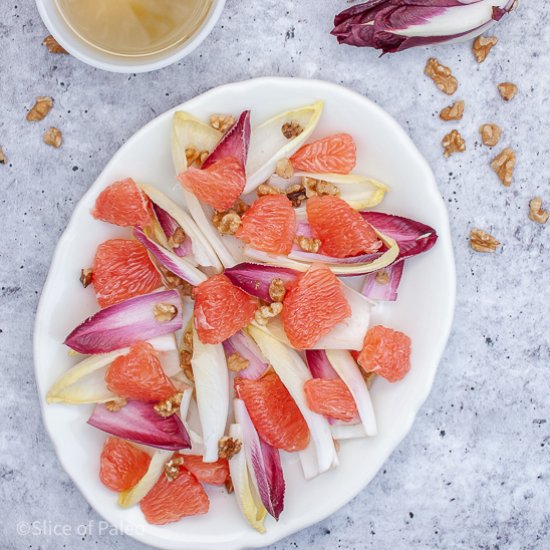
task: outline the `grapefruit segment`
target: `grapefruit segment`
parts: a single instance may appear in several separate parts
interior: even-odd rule
[[[377,251],[382,247],[382,242],[372,227],[364,219],[361,214],[348,205],[345,201],[336,196],[314,196],[307,200],[306,207],[308,219],[314,236],[322,241],[320,252],[329,256],[340,258],[352,257],[361,254],[369,254]]]
[[[113,239],[104,242],[98,246],[92,269],[92,281],[100,307],[104,308],[133,297],[151,292],[161,285],[161,277],[149,257],[146,249],[139,242],[123,239]]]
[[[198,455],[184,455],[184,467],[194,475],[200,482],[215,485],[223,485],[229,479],[229,468],[228,461],[224,459],[219,459],[215,462],[209,463],[204,462],[202,456]]]
[[[401,379],[407,374],[410,369],[411,340],[406,334],[385,327],[380,324],[369,329],[365,336],[363,348],[356,359],[365,372],[370,373],[375,373],[383,377],[390,382],[395,382]]]
[[[309,429],[298,407],[288,391],[276,374],[272,372],[257,380],[252,380],[240,378],[236,378],[234,382],[235,390],[239,398],[244,401],[246,408],[259,435],[264,441],[273,447],[291,452],[302,450],[309,444]]]
[[[281,254],[289,254],[292,248],[296,229],[296,216],[291,203],[287,197],[282,195],[269,195],[258,198],[244,215],[242,219],[242,226],[236,231],[236,236],[254,248],[268,253]]]
[[[312,143],[302,146],[290,159],[295,171],[300,171],[316,173],[348,174],[352,171],[356,163],[356,147],[352,137],[348,134],[344,133],[338,133],[318,140]]]
[[[316,378],[306,381],[304,388],[309,408],[316,413],[336,419],[348,422],[354,419],[357,414],[357,407],[352,395],[345,383],[340,379],[327,379]]]
[[[336,325],[351,315],[351,308],[344,295],[340,282],[328,267],[322,264],[313,264],[310,269],[299,277],[294,284],[289,285],[283,302],[282,319],[285,332],[292,346],[298,349],[306,349],[311,348]]]

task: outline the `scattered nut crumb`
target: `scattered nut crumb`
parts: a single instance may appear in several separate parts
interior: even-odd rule
[[[275,317],[281,313],[283,308],[283,304],[279,302],[274,302],[269,305],[264,305],[260,306],[258,310],[256,310],[255,315],[255,319],[257,323],[264,326],[268,324],[269,319]]]
[[[530,210],[529,215],[529,219],[540,224],[545,224],[548,220],[550,215],[548,211],[542,209],[542,197],[535,197],[530,201],[529,206]]]
[[[327,195],[334,196],[340,196],[340,189],[334,184],[328,181],[305,177],[302,177],[302,184],[306,190],[306,195],[308,198],[314,196],[323,196]]]
[[[218,447],[218,457],[224,459],[228,460],[241,451],[242,443],[240,440],[232,438],[228,436],[224,436],[219,440]]]
[[[85,269],[81,269],[80,279],[81,285],[85,288],[91,284],[92,282],[93,274],[93,270],[90,268],[83,268]]]
[[[470,245],[472,249],[478,252],[486,253],[493,252],[500,246],[500,242],[492,236],[482,230],[478,229],[472,229],[470,233]]]
[[[46,144],[51,146],[55,148],[60,148],[62,141],[62,134],[60,130],[54,127],[50,127],[43,135],[43,142]]]
[[[492,147],[496,146],[500,140],[502,133],[502,129],[498,125],[494,124],[485,124],[480,127],[480,132],[483,144],[487,146]]]
[[[258,186],[257,191],[257,196],[259,197],[271,195],[277,195],[282,193],[282,191],[278,188],[268,183],[263,183]]]
[[[179,277],[170,271],[160,264],[156,264],[157,269],[160,271],[164,285],[169,289],[174,289],[179,291],[182,296],[191,296],[192,292],[194,288],[191,284],[184,280]]]
[[[509,148],[505,148],[498,156],[494,158],[491,164],[492,169],[496,172],[503,185],[508,187],[511,185],[516,162],[516,153]]]
[[[5,164],[7,163],[7,159],[1,147],[0,148],[0,164]]]
[[[386,269],[382,269],[378,271],[377,270],[375,277],[376,284],[377,283],[381,285],[385,285],[389,283],[390,279],[390,277]]]
[[[172,415],[179,410],[182,401],[183,393],[179,392],[165,400],[160,402],[154,406],[154,410],[161,416],[166,418]]]
[[[459,100],[441,110],[440,114],[440,118],[445,121],[458,120],[462,120],[465,106],[465,102],[463,100]]]
[[[227,365],[229,370],[233,372],[239,372],[247,368],[250,364],[249,360],[245,358],[236,351],[227,357]]]
[[[322,240],[310,237],[301,236],[297,236],[296,239],[297,244],[299,245],[301,249],[307,252],[317,253],[322,243]]]
[[[495,36],[486,37],[484,36],[478,36],[473,43],[472,50],[475,57],[478,63],[482,63],[486,58],[491,50],[498,42],[498,38]]]
[[[116,412],[120,410],[127,404],[127,400],[123,398],[116,398],[116,399],[106,402],[105,405],[108,411],[112,412]]]
[[[513,99],[517,93],[518,89],[516,85],[509,82],[506,82],[498,84],[498,89],[502,98],[506,101],[509,101]]]
[[[184,463],[184,457],[180,455],[176,455],[166,463],[164,467],[164,472],[168,480],[172,481],[176,479],[180,472],[180,468]]]
[[[177,307],[172,304],[166,303],[160,303],[155,305],[153,311],[155,318],[159,322],[166,322],[170,321],[175,318],[178,312]]]
[[[229,129],[235,122],[235,118],[231,115],[218,114],[214,114],[210,116],[210,124],[214,129],[218,130],[223,133],[226,133]]]
[[[69,54],[56,40],[52,35],[48,35],[42,42],[42,45],[46,46],[49,52],[55,54]]]
[[[274,302],[282,302],[284,298],[286,293],[286,289],[283,280],[279,278],[274,278],[270,283],[268,292],[269,292],[270,299]]]
[[[240,227],[242,223],[241,217],[233,210],[228,210],[230,211],[222,212],[214,211],[212,218],[212,222],[220,234],[225,235],[235,235],[237,231]]]
[[[177,248],[182,244],[183,244],[186,239],[186,235],[183,229],[179,226],[178,226],[172,235],[168,240],[168,245],[172,248]]]
[[[180,367],[187,379],[193,382],[194,380],[194,376],[191,363],[192,355],[192,351],[187,350],[183,348],[180,352]]]
[[[292,204],[293,207],[296,208],[300,207],[303,201],[307,198],[306,194],[306,190],[302,184],[294,184],[285,189],[285,194]]]
[[[187,330],[183,335],[182,340],[182,349],[184,349],[188,351],[193,351],[193,337],[192,332],[191,330]]]
[[[204,162],[209,155],[209,152],[205,150],[199,151],[194,147],[189,147],[185,149],[186,161],[188,166],[192,166],[194,165],[198,167],[202,166]]]
[[[234,492],[234,488],[233,483],[231,477],[229,477],[225,482],[224,484],[227,491],[230,494]]]
[[[284,123],[281,129],[283,134],[286,139],[291,139],[298,136],[302,133],[304,129],[302,127],[298,122],[294,120],[290,122]]]
[[[27,121],[39,121],[45,118],[48,113],[49,113],[53,106],[53,98],[45,96],[40,96],[36,98],[35,103],[28,113],[26,117]]]
[[[437,87],[440,90],[448,95],[451,95],[455,93],[458,87],[458,81],[452,74],[451,69],[443,65],[435,58],[429,58],[424,70],[425,74],[433,80]]]
[[[277,162],[276,167],[275,173],[280,177],[285,179],[289,179],[293,176],[294,172],[293,166],[288,158],[282,158]]]
[[[455,153],[460,152],[464,152],[466,149],[466,144],[460,133],[455,129],[445,136],[442,141],[442,145],[444,149],[444,156],[448,157]]]

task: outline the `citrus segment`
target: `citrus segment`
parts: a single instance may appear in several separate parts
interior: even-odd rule
[[[184,468],[180,467],[177,477],[171,480],[163,473],[154,486],[140,502],[140,506],[146,520],[151,524],[162,525],[180,520],[184,517],[198,515],[207,513],[209,509],[209,498],[200,484],[194,476]]]
[[[151,292],[161,285],[161,277],[149,257],[146,249],[139,243],[135,241],[122,239],[113,239],[104,242],[98,246],[93,264],[92,282],[97,295],[97,300],[101,308],[105,308],[126,299]]]
[[[251,321],[257,308],[257,300],[231,283],[227,276],[220,274],[210,278],[196,287],[195,292],[194,320],[196,329],[201,342],[209,344],[219,344],[237,332]]]
[[[290,159],[293,166],[296,171],[300,171],[316,173],[324,173],[347,174],[355,167],[356,161],[356,147],[352,137],[348,134],[342,133],[338,133],[318,140],[312,143],[302,146]]]
[[[151,223],[152,217],[150,201],[131,178],[115,182],[102,191],[96,200],[95,206],[92,211],[92,215],[97,219],[120,226],[146,226]]]
[[[220,211],[231,208],[243,191],[246,181],[245,173],[240,161],[233,157],[225,157],[215,162],[205,169],[189,168],[177,177],[184,188],[192,193],[201,201]]]
[[[269,195],[258,198],[244,215],[242,219],[242,224],[236,233],[237,237],[254,248],[268,253],[287,254],[292,250],[296,228],[296,215],[291,203],[287,197],[282,195]]]
[[[127,354],[117,357],[108,367],[105,376],[105,382],[109,390],[116,395],[123,398],[142,401],[163,401],[174,395],[176,390],[173,384],[164,372],[157,354],[152,345],[146,342],[139,342],[132,346]]]
[[[306,349],[310,348],[336,325],[351,315],[351,308],[343,293],[340,282],[327,266],[320,264],[314,264],[308,271],[300,276],[295,283],[289,285],[283,302],[282,319],[286,335],[293,346],[298,349]]]
[[[260,437],[271,446],[291,452],[302,450],[309,444],[309,429],[299,409],[286,388],[275,373],[271,372],[257,380],[252,380],[240,378],[236,378],[234,382],[236,392],[239,398],[243,400],[254,425]]]
[[[339,197],[328,196],[314,196],[307,200],[306,207],[308,219],[314,236],[322,241],[320,251],[324,254],[338,258],[352,257],[361,254],[367,254],[375,252],[382,246],[382,242],[370,224],[364,220],[360,213],[355,210]]]
[[[125,440],[114,437],[110,437],[105,441],[100,458],[100,471],[99,476],[102,483],[111,490],[119,492],[126,491],[134,487],[147,472],[151,458],[147,453],[136,447]]]
[[[357,359],[359,364],[367,373],[372,372],[377,374],[383,377],[390,382],[395,382],[401,379],[407,374],[410,369],[411,340],[407,335],[401,332],[390,329],[380,325],[378,325],[369,329],[365,336],[363,347]]]
[[[219,459],[215,462],[209,463],[204,462],[202,456],[196,455],[184,455],[184,467],[194,475],[200,482],[215,485],[223,485],[229,478],[229,468],[228,461],[224,459]]]
[[[304,388],[309,408],[316,413],[336,419],[348,422],[352,420],[357,414],[357,407],[352,395],[344,382],[339,379],[325,379],[316,378],[306,381]]]

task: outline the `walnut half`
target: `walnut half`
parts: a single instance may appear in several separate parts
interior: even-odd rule
[[[494,124],[483,124],[479,129],[481,136],[483,144],[487,146],[492,147],[496,146],[500,140],[502,133],[502,129],[498,125]]]
[[[549,212],[542,209],[542,197],[535,197],[530,201],[529,206],[530,209],[529,214],[529,219],[537,223],[541,224],[545,224],[548,220],[550,215]]]
[[[491,50],[498,42],[498,38],[495,36],[486,37],[480,36],[474,40],[472,48],[475,57],[478,63],[482,63],[486,58]]]
[[[516,153],[509,148],[505,148],[500,154],[495,157],[491,163],[491,167],[497,174],[503,185],[508,187],[511,185],[516,162]]]
[[[498,247],[500,246],[500,242],[491,235],[482,230],[478,229],[472,229],[470,233],[470,244],[471,248],[477,252],[488,253],[495,252]]]
[[[448,157],[455,153],[460,152],[464,152],[466,149],[466,144],[460,133],[455,129],[450,132],[449,134],[445,135],[442,141],[442,145],[444,150],[444,156]]]
[[[435,84],[440,90],[448,95],[451,95],[455,93],[458,87],[458,80],[453,76],[450,68],[443,65],[435,58],[430,58],[427,62],[424,73],[433,80]]]
[[[442,109],[439,116],[442,120],[446,121],[457,120],[461,120],[463,117],[465,103],[462,99],[443,109]]]

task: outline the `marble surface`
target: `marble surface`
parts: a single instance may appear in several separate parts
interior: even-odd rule
[[[0,29],[0,142],[9,162],[0,168],[2,230],[0,234],[0,388],[0,547],[7,550],[77,548],[114,549],[146,548],[129,538],[108,532],[60,467],[42,424],[33,374],[31,338],[36,307],[55,245],[76,203],[113,154],[137,129],[161,112],[218,84],[265,75],[314,77],[341,83],[370,97],[387,110],[404,126],[434,169],[442,195],[448,203],[458,271],[458,298],[454,328],[431,394],[410,433],[367,489],[331,518],[272,546],[272,550],[315,547],[319,549],[396,548],[546,548],[550,547],[549,482],[550,415],[548,395],[548,370],[550,362],[550,224],[539,226],[527,219],[529,199],[540,194],[550,207],[550,163],[548,155],[550,108],[548,97],[550,11],[545,2],[524,1],[518,13],[502,21],[495,32],[501,40],[483,65],[477,65],[467,44],[420,49],[380,59],[375,52],[338,46],[329,33],[333,14],[349,5],[342,0],[264,0],[255,3],[230,0],[216,29],[198,51],[180,63],[151,75],[116,75],[95,70],[67,56],[51,56],[40,43],[47,33],[32,2],[3,1]],[[456,125],[467,139],[468,151],[446,161],[441,154],[440,139],[454,124],[441,122],[436,113],[449,102],[422,73],[427,58],[433,54],[452,67],[461,84],[457,96],[467,101],[464,119]],[[502,143],[518,151],[518,164],[512,188],[503,188],[487,164],[495,152],[480,146],[477,128],[483,122],[498,122],[504,129]],[[495,255],[480,255],[469,250],[467,235],[474,226],[492,232],[503,244]],[[45,121],[30,124],[24,115],[37,95],[52,95],[56,106]],[[41,133],[52,124],[63,130],[64,145],[57,151],[42,144]],[[519,96],[507,105],[499,98],[495,84],[508,79],[519,85]],[[38,522],[40,534],[25,534],[21,522]]]

